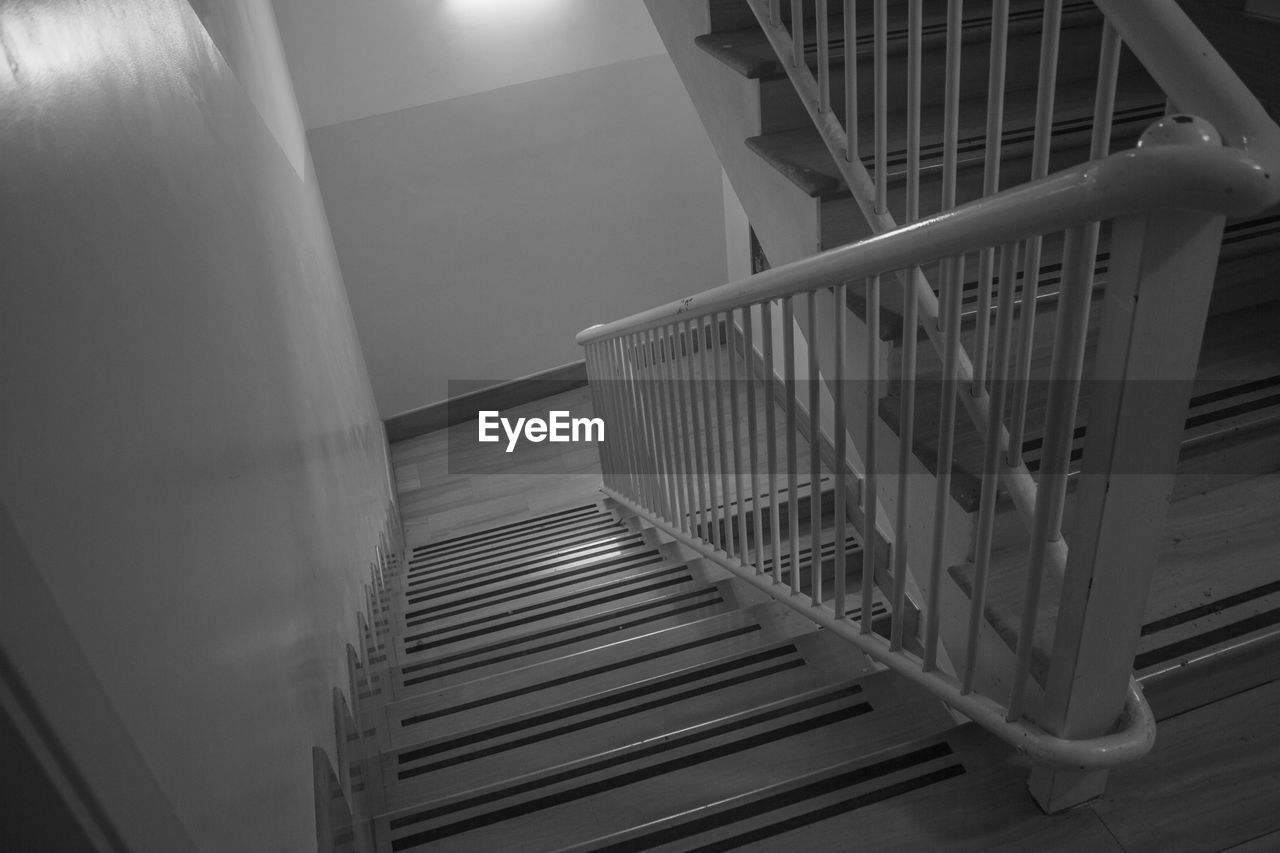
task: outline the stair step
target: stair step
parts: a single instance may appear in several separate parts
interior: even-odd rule
[[[437,850],[499,849],[517,837],[528,850],[556,849],[714,803],[920,736],[915,719],[879,702],[879,697],[857,683],[760,707],[608,753],[389,815],[379,820],[379,835],[398,851],[430,844]]]
[[[654,549],[646,547],[605,563],[581,576],[532,585],[527,589],[516,588],[509,593],[490,597],[485,600],[466,602],[451,608],[437,611],[425,606],[405,612],[404,626],[415,634],[428,631],[436,634],[468,628],[487,622],[501,620],[511,614],[530,614],[550,609],[558,609],[575,602],[588,601],[605,592],[639,588],[658,581],[680,582],[689,579],[688,569],[678,562],[667,560]]]
[[[534,554],[545,553],[602,535],[617,526],[612,518],[603,514],[595,514],[576,520],[574,524],[541,529],[527,533],[517,532],[460,547],[441,554],[425,553],[408,564],[406,577],[419,580],[434,577],[452,576],[485,569],[496,561],[522,559]]]
[[[454,583],[443,583],[428,589],[409,590],[404,597],[404,617],[410,621],[426,615],[435,618],[479,609],[489,605],[521,600],[613,576],[633,573],[634,569],[661,560],[660,556],[652,546],[634,535],[604,542],[588,551],[573,553],[539,564],[509,567],[491,573],[489,577]]]
[[[764,626],[747,611],[733,611],[626,640],[597,647],[398,701],[387,708],[392,745],[406,746],[425,738],[461,730],[518,713],[624,685],[755,648],[786,638],[786,623]]]
[[[566,602],[553,605],[530,607],[507,613],[492,614],[477,624],[463,623],[448,629],[420,629],[407,632],[397,638],[399,662],[406,663],[426,659],[464,648],[478,638],[542,630],[562,623],[565,618],[581,619],[592,618],[619,608],[634,606],[656,601],[702,588],[706,584],[687,572],[662,576],[620,589],[604,588]]]
[[[1276,531],[1280,529],[1280,473],[1274,473],[1172,503],[1153,580],[1135,665],[1139,675],[1172,674],[1184,661],[1214,654],[1246,640],[1280,632],[1280,582],[1276,577],[1274,557]],[[989,624],[1011,649],[1016,646],[1024,580],[1025,551],[1019,546],[992,555],[984,613]],[[1043,683],[1051,652],[1061,590],[1055,575],[1045,572],[1032,655],[1032,674]],[[951,568],[950,573],[966,596],[972,592],[973,567],[965,565]]]
[[[493,541],[534,535],[534,533],[556,528],[571,527],[581,522],[591,520],[604,514],[598,505],[594,503],[546,514],[533,518],[498,526],[433,543],[415,546],[412,551],[408,562],[423,561],[432,561],[437,557],[477,547]]]
[[[565,851],[663,851],[747,848],[754,844],[763,849],[819,849],[839,847],[850,837],[865,837],[862,833],[833,833],[826,829],[818,831],[813,843],[796,847],[784,839],[834,819],[860,817],[860,811],[965,774],[966,768],[944,738],[923,738],[779,782],[684,813],[573,846]]]
[[[568,702],[406,748],[383,758],[387,790],[396,803],[423,802],[657,737],[752,708],[827,687],[870,671],[870,664],[830,666],[816,643],[816,635],[809,634]]]
[[[727,581],[717,585],[697,588],[690,591],[616,609],[597,616],[530,631],[514,631],[499,635],[484,635],[461,647],[454,647],[444,654],[398,667],[396,695],[401,698],[412,694],[441,688],[595,647],[600,644],[620,641],[731,611],[735,606],[735,595]]]

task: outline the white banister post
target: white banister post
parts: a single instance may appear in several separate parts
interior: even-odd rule
[[[1162,210],[1118,219],[1113,223],[1110,265],[1092,380],[1084,459],[1043,709],[1037,722],[1048,731],[1063,738],[1089,738],[1109,732],[1123,707],[1167,510],[1221,242],[1224,216],[1197,211]],[[1046,812],[1055,812],[1099,795],[1105,785],[1106,771],[1085,772],[1039,766],[1031,773],[1030,792]],[[1187,116],[1170,116],[1159,121],[1144,133],[1140,146],[1167,144],[1220,145],[1217,133],[1206,122]]]

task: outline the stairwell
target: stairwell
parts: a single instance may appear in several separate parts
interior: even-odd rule
[[[1168,519],[1133,667],[1160,724],[1156,748],[1140,762],[1113,771],[1105,796],[1060,814],[1044,815],[1025,791],[1029,760],[930,696],[611,499],[577,496],[512,522],[503,497],[473,498],[482,521],[453,536],[420,535],[371,593],[365,648],[355,655],[347,785],[358,808],[340,847],[362,850],[936,849],[1265,850],[1280,845],[1275,793],[1280,787],[1280,508],[1280,306],[1270,282],[1280,247],[1280,213],[1227,223]],[[873,233],[746,1],[646,2],[770,260],[783,264]],[[831,604],[838,575],[855,619],[866,554],[860,537],[849,532],[843,566],[835,558],[836,522],[831,451],[802,423],[797,481],[784,486],[776,517],[750,511],[765,495],[739,464],[732,493],[750,495],[740,525],[701,522],[700,534],[726,551],[751,552],[761,569],[807,597],[820,576],[822,602]],[[1066,3],[1050,165],[1076,163],[1088,152],[1100,16],[1091,3]],[[1002,494],[983,614],[986,649],[1009,656],[1017,644],[1025,552],[1020,521]],[[958,199],[982,196],[988,3],[965,3],[964,67],[982,70],[962,79]],[[716,342],[679,339],[671,353],[677,374],[708,381],[706,349],[727,375],[760,378],[773,370],[729,327]],[[1002,188],[1030,176],[1035,79],[1010,79],[1002,144]],[[1138,63],[1124,59],[1110,147],[1124,149],[1167,107]],[[979,504],[983,439],[971,425],[958,431],[950,483],[954,510],[968,527]],[[1049,239],[1041,254],[1035,330],[1054,325],[1063,246]],[[1041,2],[1012,3],[1010,56],[1039,61]],[[925,214],[939,210],[938,160],[940,117],[925,111],[921,205]],[[1031,676],[1043,680],[1056,626],[1058,593],[1050,580],[1036,621]],[[904,342],[900,294],[886,299],[879,317],[882,360],[891,379]],[[938,422],[941,368],[921,346],[916,423]],[[1044,429],[1044,395],[1032,381],[1022,453],[1035,472]],[[925,3],[926,81],[940,64],[945,3]],[[753,411],[707,409],[707,427],[783,415],[781,402],[760,393]],[[890,135],[888,213],[905,217],[901,142]],[[964,335],[969,339],[986,309],[972,269],[961,300]],[[973,590],[973,566],[958,559],[946,574],[944,596],[964,602]],[[893,632],[883,576],[876,570],[871,625],[884,638]],[[736,514],[728,487],[709,477],[698,485],[701,506]],[[922,470],[937,475],[936,430],[920,428],[911,449]],[[1093,270],[1094,310],[1105,293],[1112,246],[1104,228]],[[866,61],[870,13],[853,45],[833,44],[834,62]],[[795,524],[822,532],[816,573],[812,548],[786,548]],[[899,402],[887,382],[877,411],[887,430],[898,432]],[[1077,451],[1088,431],[1087,388],[1074,427]],[[849,288],[848,315],[866,322],[866,303]],[[1046,375],[1048,351],[1032,349],[1032,379]],[[844,99],[834,75],[832,105],[842,120]],[[1064,513],[1063,532],[1071,536],[1075,488]],[[909,646],[919,634],[911,611],[904,630]],[[838,2],[827,31],[843,32]],[[418,451],[408,441],[395,449],[399,459]],[[815,5],[803,5],[813,34]],[[926,82],[926,104],[941,98]]]

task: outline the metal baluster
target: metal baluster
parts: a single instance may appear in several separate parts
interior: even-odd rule
[[[754,342],[754,319],[751,306],[743,306],[742,313],[744,337],[744,349],[747,363],[746,378],[750,480],[755,557],[754,563],[757,574],[764,574],[763,505],[761,499],[758,466],[758,443],[759,439],[757,409],[756,382],[754,374],[755,357]]]
[[[851,162],[858,158],[858,131],[857,64],[857,41],[855,0],[844,0],[845,88],[845,129],[846,135],[845,160]]]
[[[650,497],[648,471],[650,467],[643,435],[643,422],[638,402],[638,391],[634,365],[635,351],[631,335],[627,335],[619,339],[619,358],[624,374],[628,426],[636,464],[634,477],[637,502],[651,511],[653,507]]]
[[[1023,285],[1020,303],[1019,333],[1013,403],[1009,424],[1008,464],[1013,468],[1021,463],[1034,336],[1034,327],[1043,238],[1036,236],[1029,240],[1024,257]],[[1031,181],[1044,177],[1048,171],[1051,142],[1062,5],[1062,0],[1047,0],[1043,15],[1040,65],[1031,175]]]
[[[655,507],[656,514],[671,522],[672,516],[663,461],[662,446],[654,385],[654,355],[652,343],[648,332],[642,332],[637,335],[641,356],[640,364],[642,369],[641,382],[642,400],[648,434],[648,439],[653,467]]]
[[[818,109],[821,114],[830,111],[830,93],[829,24],[827,16],[827,0],[816,0],[816,33],[818,52],[818,76],[819,98]]]
[[[727,547],[722,539],[725,529],[721,527],[721,522],[717,480],[716,456],[712,438],[713,430],[713,420],[711,412],[712,383],[709,352],[709,338],[702,318],[698,322],[698,340],[702,373],[700,385],[704,430],[709,496],[709,507],[711,515],[710,532],[713,545],[727,553]]]
[[[910,473],[914,452],[914,411],[915,405],[918,320],[918,302],[912,285],[903,288],[903,331],[899,431],[898,476],[898,498],[895,524],[898,535],[893,556],[894,582],[890,649],[896,651],[902,649],[906,601],[907,545],[906,529],[909,522]],[[913,281],[919,273],[919,267],[912,269],[909,281]]]
[[[732,452],[732,481],[738,527],[736,552],[740,561],[745,564],[749,561],[749,539],[747,534],[745,502],[742,487],[741,417],[739,398],[739,382],[737,364],[736,339],[733,310],[725,313],[725,324],[728,347],[730,405]]]
[[[685,490],[685,499],[688,510],[685,531],[693,537],[698,521],[699,506],[697,498],[691,444],[693,437],[689,424],[689,415],[686,400],[686,384],[683,379],[681,366],[687,362],[688,357],[684,350],[684,337],[678,323],[666,327],[671,342],[672,360],[670,364],[669,383],[674,395],[674,407],[678,419],[676,430],[680,437],[682,472]]]
[[[811,600],[816,607],[822,602],[822,516],[821,469],[821,416],[820,411],[821,389],[819,360],[818,295],[814,292],[809,292],[807,299],[809,333],[807,343],[808,359],[809,407],[810,439],[809,447],[810,465],[810,502]]]
[[[868,635],[872,628],[872,601],[878,545],[877,521],[878,507],[877,447],[879,354],[880,344],[880,275],[867,279],[866,289],[867,345],[866,424],[865,476],[863,485],[864,553],[861,593],[860,632]]]
[[[986,588],[992,544],[995,510],[1002,459],[1000,448],[1011,342],[1015,276],[1017,269],[1017,242],[1002,247],[995,345],[989,412],[986,427],[982,489],[978,514],[973,583],[970,605],[965,665],[962,684],[962,693],[972,692],[976,674],[978,654],[978,636],[984,619]]]
[[[875,186],[876,192],[875,209],[878,214],[887,214],[887,194],[888,176],[887,171],[888,87],[887,0],[876,0],[874,11],[874,99],[875,119],[874,130]]]
[[[770,500],[770,524],[772,544],[772,575],[774,583],[781,583],[781,557],[782,553],[780,525],[781,517],[778,498],[777,473],[778,468],[776,424],[776,379],[775,375],[772,318],[772,303],[767,301],[761,304],[763,345],[762,352],[765,369],[765,384],[768,485]]]
[[[685,336],[687,355],[685,367],[686,377],[686,393],[689,398],[689,407],[691,418],[693,446],[694,471],[696,480],[698,513],[701,531],[699,539],[710,542],[712,521],[707,482],[709,475],[704,468],[705,457],[703,446],[704,433],[699,408],[699,384],[695,360],[701,348],[695,349],[697,332],[699,321],[690,321],[685,328]]]
[[[660,398],[667,467],[676,515],[673,521],[674,526],[683,530],[687,529],[687,517],[691,508],[686,509],[681,480],[679,446],[680,434],[674,423],[675,416],[674,393],[671,378],[671,363],[673,356],[670,338],[665,327],[658,327],[653,332],[658,342]]]
[[[719,313],[712,317],[712,332],[715,385],[715,412],[717,449],[722,491],[722,517],[724,526],[721,534],[727,556],[734,556],[737,552],[732,519],[730,512],[730,482],[728,441],[726,434],[725,391],[722,358],[724,354],[721,338],[721,322]]]
[[[804,40],[803,9],[801,0],[792,0],[791,6],[792,12],[791,19],[792,33],[792,65],[797,68],[804,63]]]
[[[935,668],[939,628],[939,593],[942,576],[950,498],[951,471],[956,417],[957,375],[960,329],[959,283],[963,278],[963,256],[945,259],[943,266],[944,367],[942,381],[942,406],[937,463],[937,487],[935,497],[932,549],[926,623],[924,666],[925,671]]]
[[[988,103],[983,197],[994,195],[999,190],[1000,162],[1002,145],[1004,94],[1008,29],[1009,0],[995,0],[992,13],[992,35],[987,98]],[[989,333],[991,321],[991,297],[995,247],[990,247],[981,251],[979,259],[977,320],[975,330],[973,376],[971,394],[977,398],[982,395],[987,366]]]
[[[956,186],[958,166],[958,126],[963,24],[963,0],[950,0],[948,4],[946,47],[946,75],[944,91],[943,164],[941,209],[945,212],[956,205]],[[955,279],[957,287],[962,279]]]
[[[907,152],[908,157],[907,178],[906,223],[911,223],[919,220],[920,174],[922,75],[922,0],[909,0],[908,11],[908,85]],[[910,280],[914,281],[919,272],[917,267]],[[908,285],[904,288],[909,292],[912,288]]]
[[[845,398],[845,363],[847,339],[847,284],[841,283],[834,288],[835,322],[833,349],[835,363],[833,404],[834,422],[834,486],[835,490],[834,567],[834,613],[837,618],[844,618],[846,610],[847,558],[846,542],[847,534],[847,453]]]
[[[784,378],[786,414],[786,437],[789,533],[790,583],[792,594],[800,594],[799,553],[799,531],[797,434],[794,323],[794,310],[792,296],[783,298],[782,308],[784,359]]]

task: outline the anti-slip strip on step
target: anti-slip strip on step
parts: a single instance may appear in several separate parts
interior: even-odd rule
[[[595,605],[606,604],[635,596],[658,591],[669,587],[692,582],[692,577],[686,570],[684,575],[667,578],[639,589],[628,589],[556,609],[542,612],[512,620],[504,624],[479,627],[462,634],[453,633],[464,628],[471,628],[483,622],[491,622],[507,614],[499,614],[451,628],[413,634],[402,638],[406,644],[405,654],[414,654],[496,632],[520,625],[534,623],[564,615],[576,613]],[[452,635],[429,642],[423,642],[430,637],[437,637],[442,634]],[[524,608],[532,612],[536,607]]]
[[[553,581],[569,578],[585,578],[622,570],[623,564],[648,557],[661,557],[656,549],[641,542],[588,557],[575,558],[534,571],[522,571],[509,575],[504,574],[460,589],[445,588],[444,593],[453,594],[472,592],[471,596],[450,599],[428,607],[416,607],[403,615],[416,616],[448,610],[472,603],[499,600],[494,597],[501,593],[516,593],[520,596],[529,596],[539,589],[554,589]],[[430,592],[416,590],[406,600],[411,605],[419,605],[434,598],[443,598],[441,590]],[[480,592],[474,590],[496,585],[500,588]],[[523,583],[514,583],[519,578]]]
[[[1133,665],[1134,671],[1142,671],[1246,635],[1256,631],[1280,624],[1280,608],[1272,608],[1219,626],[1195,635],[1142,652],[1135,656]],[[1143,626],[1140,636],[1152,636],[1175,627],[1280,593],[1280,581],[1259,586],[1153,622]]]
[[[479,541],[513,531],[521,531],[566,523],[565,519],[570,516],[588,517],[594,515],[606,515],[595,503],[549,513],[532,518],[493,527],[438,542],[415,546],[413,550],[415,555],[425,552],[439,553],[461,546],[466,543]]]
[[[722,743],[682,756],[504,807],[393,840],[393,850],[405,849],[616,789],[748,750],[780,739],[810,732],[869,713],[873,710],[869,703],[863,701]],[[464,809],[481,807],[518,795],[604,771],[729,734],[747,727],[781,722],[788,717],[848,699],[861,692],[855,685],[832,693],[766,709],[759,712],[633,750],[626,750],[600,761],[590,762],[555,773],[538,776],[527,781],[393,819],[389,824],[392,831],[455,813]]]
[[[698,599],[706,599],[702,602],[695,602],[695,606],[704,606],[722,602],[719,590],[715,586],[699,589],[605,612],[596,616],[532,633],[522,635],[438,658],[406,665],[401,668],[402,674],[416,673],[433,667],[457,662],[477,655],[489,653],[508,648],[512,645],[537,641],[586,627],[605,624],[615,619],[631,616],[671,605]]]
[[[717,595],[712,598],[698,601],[655,613],[648,616],[610,625],[593,631],[575,635],[562,640],[524,648],[504,654],[467,662],[447,669],[432,670],[429,674],[403,679],[402,684],[406,687],[464,672],[478,669],[548,651],[592,639],[603,637],[616,637],[620,632],[664,619],[704,609],[723,602],[721,596]]]
[[[588,597],[604,589],[615,589],[645,582],[651,579],[677,573],[681,573],[685,579],[691,579],[686,566],[679,565],[657,571],[652,571],[604,584],[598,584],[587,589],[546,602],[540,602],[522,607],[509,609],[503,612],[476,618],[465,623],[431,632],[411,635],[416,638],[467,628],[509,616],[533,612],[542,608],[558,606],[563,603]],[[406,620],[406,626],[410,628],[417,627],[438,617],[427,616]],[[662,565],[666,561],[659,556],[641,565]]]
[[[508,554],[519,560],[536,553],[552,552],[567,542],[584,541],[600,535],[625,530],[610,516],[599,516],[570,528],[560,528],[526,536],[512,536],[495,542],[483,543],[429,563],[414,563],[409,566],[407,577],[422,579],[452,576],[484,569],[495,554]]]
[[[492,704],[612,672],[628,667],[674,655],[725,640],[743,636],[762,630],[759,624],[751,624],[677,645],[657,650],[621,661],[589,669],[543,682],[430,712],[421,712],[401,719],[400,726],[404,728]]]
[[[1276,581],[1216,600],[1206,604],[1173,614],[1167,617],[1143,625],[1139,636],[1146,636],[1206,617],[1230,608],[1280,591],[1280,581]]]
[[[462,569],[421,575],[407,580],[407,594],[417,594],[443,589],[459,584],[480,584],[490,581],[493,572],[510,572],[560,560],[579,559],[595,551],[605,550],[611,547],[628,547],[643,542],[641,534],[609,525],[570,544],[556,543],[549,547],[496,556],[490,553],[482,563]]]
[[[559,722],[564,724],[508,740],[503,740],[475,750],[442,758],[428,764],[418,764],[398,772],[398,778],[403,780],[549,740],[688,700],[804,667],[805,662],[794,645],[790,644],[707,666],[700,666],[649,681],[638,687],[624,688],[487,728],[424,747],[408,749],[397,755],[398,764],[412,764],[427,758]],[[696,685],[689,689],[667,693],[687,685]],[[583,716],[603,709],[599,715]],[[646,699],[655,694],[669,694]],[[632,700],[645,700],[628,705]]]
[[[682,841],[706,833],[721,831],[737,823],[759,818],[763,814],[779,811],[824,796],[951,756],[953,751],[944,741],[914,751],[811,783],[786,790],[770,792],[768,796],[615,843],[592,847],[598,853],[632,853]],[[726,851],[762,841],[959,776],[967,771],[956,761],[940,768],[880,788],[734,835],[689,849],[699,851]]]

